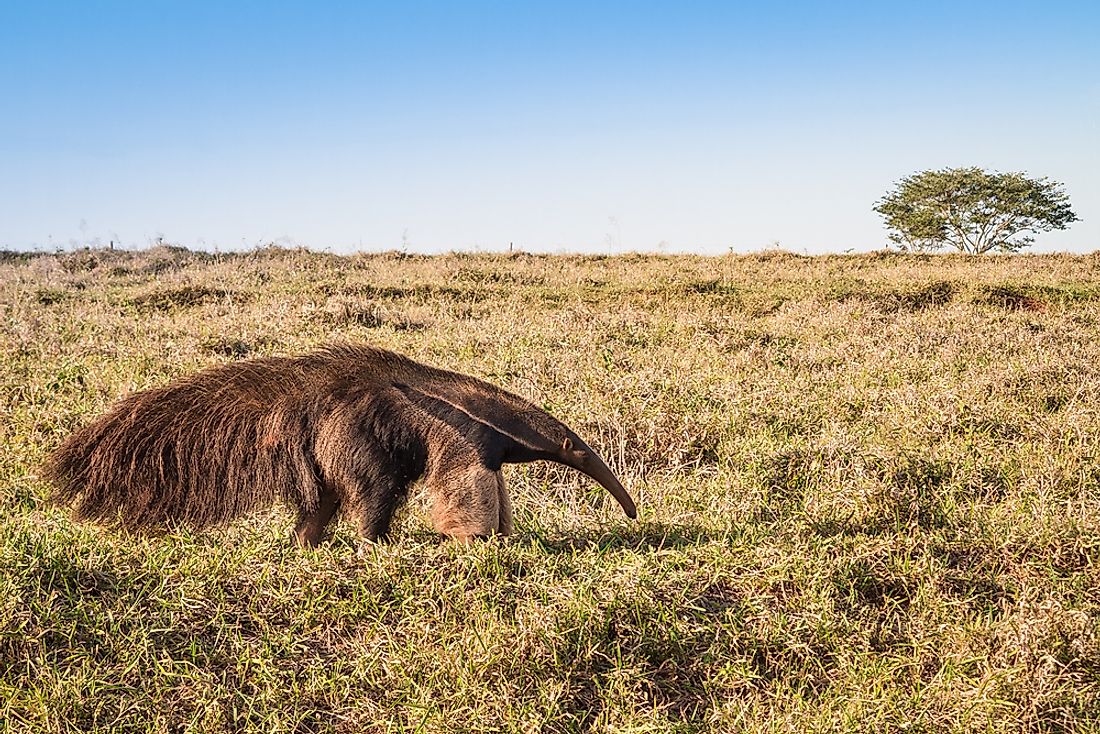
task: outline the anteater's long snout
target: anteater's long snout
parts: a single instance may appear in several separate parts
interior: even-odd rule
[[[572,448],[563,450],[561,460],[565,464],[582,472],[603,486],[619,503],[627,516],[634,520],[638,517],[635,502],[614,474],[600,456],[580,439],[574,439]]]

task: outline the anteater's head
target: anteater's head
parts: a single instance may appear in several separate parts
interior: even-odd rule
[[[459,378],[459,382],[448,385],[453,392],[448,400],[426,394],[421,390],[402,385],[402,390],[420,406],[452,420],[457,411],[470,423],[463,423],[462,430],[469,432],[475,425],[481,436],[479,443],[486,450],[488,465],[496,469],[503,463],[522,463],[543,460],[564,464],[589,476],[610,492],[630,518],[637,518],[637,510],[634,501],[600,456],[568,427],[545,411],[524,399],[472,378]]]
[[[627,516],[633,519],[638,516],[634,501],[600,456],[581,439],[574,434],[563,439],[556,456],[548,458],[576,469],[589,476],[609,491],[622,507]]]

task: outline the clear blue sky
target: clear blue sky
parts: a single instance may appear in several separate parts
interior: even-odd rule
[[[897,179],[920,169],[970,165],[1027,172],[1063,182],[1081,220],[1067,231],[1041,235],[1036,250],[1100,250],[1100,2],[733,3],[137,2],[3,0],[0,11],[0,248],[53,247],[112,240],[140,247],[158,236],[190,246],[229,249],[277,240],[338,252],[403,247],[416,251],[466,249],[592,250],[747,251],[773,245],[809,253],[883,247],[884,231],[871,206]]]

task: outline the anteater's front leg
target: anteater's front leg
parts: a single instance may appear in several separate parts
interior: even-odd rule
[[[470,461],[464,457],[451,455],[428,474],[427,483],[432,505],[432,517],[434,526],[437,531],[459,542],[467,543],[477,538],[486,538],[495,534],[509,534],[512,528],[511,509],[502,474],[498,471],[492,471],[476,460]]]

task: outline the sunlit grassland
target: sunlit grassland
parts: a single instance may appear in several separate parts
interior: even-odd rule
[[[731,257],[336,256],[276,250],[221,257],[161,249],[142,253],[104,252],[0,257],[0,731],[424,731],[1082,731],[1100,728],[1100,258],[1059,256],[969,258],[884,255],[806,258],[780,253]],[[302,551],[289,543],[290,516],[277,509],[215,533],[135,537],[72,522],[37,478],[39,463],[66,435],[122,395],[225,360],[304,351],[333,340],[364,341],[495,382],[548,408],[601,452],[639,502],[641,521],[630,522],[603,490],[572,471],[542,464],[507,469],[518,524],[514,537],[463,548],[441,542],[431,531],[423,498],[414,492],[389,543],[362,547],[348,523],[319,551]]]

